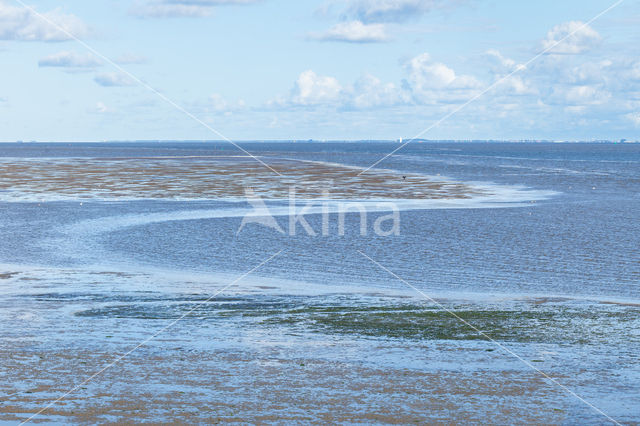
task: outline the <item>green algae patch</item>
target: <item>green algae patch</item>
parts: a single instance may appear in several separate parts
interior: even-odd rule
[[[470,341],[491,339],[503,342],[574,344],[586,344],[607,341],[610,331],[635,329],[640,326],[640,310],[628,307],[581,307],[562,305],[545,306],[539,305],[523,305],[492,309],[487,305],[457,304],[451,303],[446,306],[411,304],[355,304],[351,301],[324,301],[313,298],[286,298],[258,299],[249,297],[204,299],[193,297],[183,297],[169,300],[144,299],[144,303],[115,303],[76,312],[75,316],[86,317],[147,319],[175,319],[184,317],[184,321],[236,321],[240,327],[275,327],[289,329],[297,333],[304,332],[349,335],[367,337],[418,340],[459,340]],[[638,337],[630,334],[631,340]]]
[[[510,342],[518,342],[572,344],[586,344],[598,341],[606,341],[607,335],[603,330],[638,323],[638,312],[619,311],[615,312],[566,309],[559,306],[549,310],[540,310],[434,309],[400,307],[339,308],[334,307],[329,309],[317,308],[298,309],[264,321],[270,324],[283,324],[299,327],[304,327],[311,331],[327,333],[352,334],[365,336],[419,340],[492,340]]]
[[[379,309],[333,312],[316,312],[305,315],[286,316],[268,321],[295,324],[305,324],[315,330],[329,333],[356,334],[367,336],[427,340],[485,340],[489,337],[497,340],[520,341],[542,341],[544,332],[540,329],[553,320],[554,314],[547,312],[491,311],[462,310],[458,311],[430,310],[391,310]]]

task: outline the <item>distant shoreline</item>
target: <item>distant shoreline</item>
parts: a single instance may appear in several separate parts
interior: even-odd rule
[[[640,143],[640,140],[594,140],[590,141],[572,140],[496,140],[492,139],[482,140],[478,139],[470,140],[437,140],[417,139],[387,140],[383,139],[377,140],[362,139],[344,140],[304,139],[306,140],[292,139],[282,140],[278,139],[270,140],[249,139],[243,140],[238,139],[233,141],[239,143],[298,143],[302,144],[309,143],[391,143],[397,144],[416,143],[485,144],[633,144]],[[186,143],[230,143],[225,140],[188,140],[113,140],[91,141],[19,141],[0,141],[0,144],[23,144],[27,145],[32,144],[116,144],[120,143],[127,144],[163,144]]]

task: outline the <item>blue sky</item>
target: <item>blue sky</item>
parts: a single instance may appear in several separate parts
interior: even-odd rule
[[[392,139],[416,135],[496,82],[500,83],[436,127],[421,135],[429,139],[551,139],[555,140],[640,139],[640,0],[627,0],[588,25],[584,25],[615,1],[383,0],[68,0],[27,2],[47,20],[13,0],[0,0],[0,140],[50,140],[217,139],[221,138],[118,69],[113,62],[230,139]],[[47,21],[54,22],[109,59],[96,55]],[[545,50],[534,62],[522,66]]]

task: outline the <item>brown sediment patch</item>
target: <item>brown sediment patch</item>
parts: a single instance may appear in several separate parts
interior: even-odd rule
[[[382,422],[395,424],[422,423],[450,424],[463,423],[509,424],[513,422],[539,424],[560,424],[567,420],[567,412],[572,403],[559,388],[549,385],[538,373],[517,371],[418,371],[413,369],[368,367],[355,362],[338,362],[312,358],[284,359],[256,353],[227,351],[206,351],[200,352],[163,350],[160,354],[153,351],[140,352],[108,370],[93,382],[85,384],[35,418],[33,422],[48,421],[94,423],[133,423],[150,421],[164,424],[227,422],[253,423],[274,422],[304,422],[317,424]],[[4,368],[11,368],[12,382],[31,385],[21,390],[13,388],[6,382],[0,388],[0,419],[8,421],[24,420],[77,385],[113,358],[109,355],[92,352],[47,351],[39,357],[0,353],[8,362]],[[18,358],[32,360],[18,363]]]
[[[0,279],[9,279],[19,274],[19,272],[7,272],[3,273],[0,273]]]
[[[245,188],[251,188],[255,194],[265,198],[288,198],[290,187],[295,186],[296,196],[302,198],[328,197],[338,199],[386,198],[395,199],[460,199],[469,198],[482,192],[462,183],[440,180],[433,180],[423,175],[411,174],[401,174],[388,170],[370,170],[360,176],[361,169],[339,164],[271,158],[268,163],[283,175],[279,177],[250,157],[159,157],[114,159],[94,158],[7,160],[0,162],[0,191],[7,191],[5,196],[18,198],[25,195],[34,197],[115,198],[170,198],[193,199],[235,197],[245,197]]]
[[[140,273],[130,273],[118,271],[98,271],[96,272],[91,272],[94,274],[98,275],[111,276],[123,278],[130,278],[140,276],[148,276],[148,274]]]
[[[528,299],[529,302],[536,305],[544,304],[549,303],[557,303],[566,302],[572,300],[572,299],[565,297],[536,297],[538,298],[534,298]]]

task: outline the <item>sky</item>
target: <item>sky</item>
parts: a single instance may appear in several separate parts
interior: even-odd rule
[[[553,0],[523,1],[503,0],[0,0],[0,141],[207,140],[406,139],[417,136],[427,139],[496,139],[599,140],[640,139],[640,0]]]

